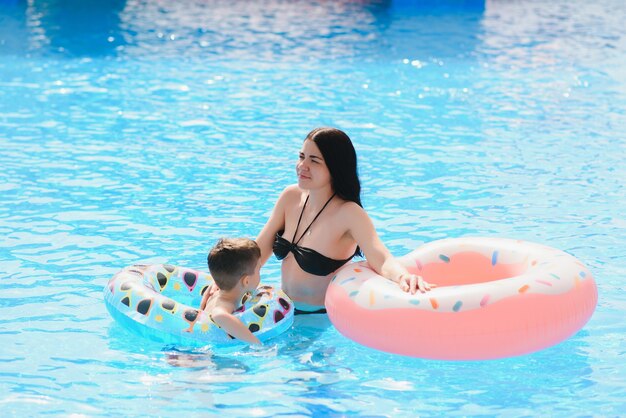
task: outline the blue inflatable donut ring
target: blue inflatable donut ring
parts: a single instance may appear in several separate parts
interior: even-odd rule
[[[143,336],[162,343],[186,346],[198,346],[242,343],[225,332],[212,321],[209,314],[199,310],[203,292],[214,282],[211,276],[206,273],[182,267],[170,265],[134,265],[123,269],[111,278],[104,290],[105,303],[112,317],[123,326]],[[283,291],[269,286],[260,286],[252,296],[244,296],[241,306],[234,314],[263,342],[284,332],[292,325],[294,317],[293,303]]]

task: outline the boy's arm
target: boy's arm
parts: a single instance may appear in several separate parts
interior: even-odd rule
[[[219,307],[215,307],[211,313],[212,320],[224,331],[235,338],[251,344],[261,344],[260,340],[247,328],[243,322],[229,312]]]

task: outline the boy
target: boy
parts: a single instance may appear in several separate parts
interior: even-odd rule
[[[221,329],[237,339],[253,344],[261,344],[260,340],[253,334],[241,320],[233,315],[234,310],[239,307],[242,297],[248,292],[254,291],[260,283],[260,250],[255,241],[245,238],[221,238],[210,251],[207,260],[210,273],[219,289],[210,298],[208,290],[206,290],[199,309],[209,312],[211,318]]]

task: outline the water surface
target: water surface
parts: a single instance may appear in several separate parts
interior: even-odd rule
[[[437,416],[620,415],[626,406],[624,298],[626,231],[624,196],[626,141],[626,43],[622,28],[626,13],[621,1],[474,1],[424,2],[190,1],[17,1],[0,3],[0,345],[0,401],[5,415],[163,416],[228,414],[234,416]],[[295,181],[295,161],[305,133],[320,125],[336,126],[349,133],[358,151],[364,204],[384,241],[396,256],[434,239],[475,235],[526,239],[562,249],[584,261],[595,275],[599,291],[598,309],[582,331],[559,345],[531,355],[487,362],[444,362],[407,358],[374,351],[345,339],[325,320],[299,319],[293,329],[264,348],[184,350],[139,339],[118,326],[103,307],[102,288],[114,273],[128,264],[169,262],[204,270],[208,248],[222,235],[256,236],[283,187]],[[273,258],[262,271],[265,282],[277,285],[280,265]]]

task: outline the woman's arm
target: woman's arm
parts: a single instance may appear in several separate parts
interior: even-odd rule
[[[255,240],[261,251],[261,267],[265,264],[271,255],[273,250],[273,244],[275,239],[275,235],[285,227],[285,215],[289,200],[293,199],[296,195],[299,195],[299,190],[296,185],[286,187],[279,197],[272,211],[271,215]]]
[[[397,283],[403,291],[414,293],[418,290],[421,292],[426,292],[437,285],[427,283],[421,276],[410,274],[389,251],[380,239],[371,220],[365,211],[355,203],[347,202],[343,216],[348,227],[348,232],[361,248],[370,266],[379,274],[388,279]]]

